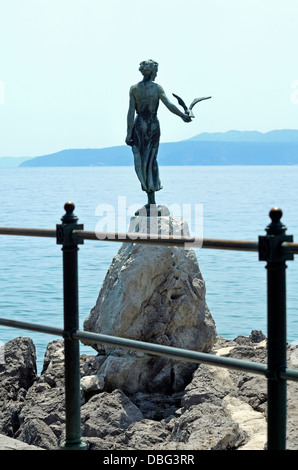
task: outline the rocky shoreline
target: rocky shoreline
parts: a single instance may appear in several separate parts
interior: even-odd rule
[[[233,370],[200,364],[194,372],[192,378],[183,391],[172,393],[150,393],[138,392],[129,396],[120,389],[104,390],[104,384],[96,373],[99,355],[81,355],[81,404],[82,434],[89,450],[260,450],[266,449],[267,424],[266,419],[267,397],[267,383],[264,377]],[[32,339],[19,337],[5,344],[5,361],[0,366],[0,434],[25,444],[48,450],[58,449],[64,438],[65,417],[64,396],[64,344],[62,340],[54,340],[47,345],[42,373],[37,377],[35,349]],[[239,337],[229,340],[219,337],[210,353],[264,363],[267,355],[265,338],[262,332],[252,331],[250,337]],[[298,448],[298,384],[293,381],[288,381],[287,449],[293,450]],[[298,352],[296,346],[288,345],[288,366],[295,368],[295,359]]]

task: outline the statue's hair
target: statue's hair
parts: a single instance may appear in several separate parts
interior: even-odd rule
[[[150,59],[149,60],[143,61],[140,64],[139,71],[144,75],[150,75],[153,71],[158,69],[158,63]]]

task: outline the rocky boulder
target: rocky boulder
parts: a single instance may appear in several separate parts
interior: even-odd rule
[[[18,416],[25,399],[28,390],[37,378],[36,369],[36,352],[34,344],[30,338],[18,338],[5,344],[3,359],[0,364],[0,412],[1,432],[9,437],[13,436],[19,426],[19,420]]]
[[[211,350],[216,338],[215,324],[207,305],[205,297],[206,292],[204,280],[200,271],[195,252],[191,249],[157,245],[153,246],[130,243],[124,243],[114,258],[103,283],[95,306],[84,323],[84,330],[103,334],[180,348],[207,352]],[[110,391],[119,388],[130,395],[142,391],[151,392],[161,391],[176,392],[182,390],[191,378],[195,365],[188,363],[129,351],[118,348],[105,347],[96,344],[92,345],[102,356],[102,360],[96,373],[104,378],[106,390]],[[188,225],[180,219],[169,217],[158,217],[158,231],[162,236],[170,229],[170,235],[188,235]],[[132,220],[129,233],[134,229],[142,233],[147,230],[148,217],[137,217]]]

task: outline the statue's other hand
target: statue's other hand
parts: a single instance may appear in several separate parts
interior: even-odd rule
[[[132,138],[128,136],[129,137],[126,137],[125,141],[127,145],[132,146],[133,144],[133,139]]]

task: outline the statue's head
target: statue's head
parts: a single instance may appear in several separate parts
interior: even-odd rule
[[[142,61],[140,64],[139,70],[142,74],[144,77],[153,79],[154,80],[156,76],[158,69],[158,63],[150,59],[151,60]]]

